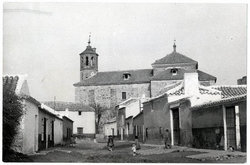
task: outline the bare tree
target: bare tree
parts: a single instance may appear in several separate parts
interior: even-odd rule
[[[90,106],[94,109],[95,113],[95,121],[96,133],[100,133],[100,129],[101,129],[104,122],[102,120],[105,114],[108,109],[108,108],[104,106],[100,106],[102,105],[96,103],[97,102],[92,103]]]

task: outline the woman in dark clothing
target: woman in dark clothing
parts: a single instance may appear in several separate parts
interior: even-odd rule
[[[112,135],[108,136],[108,141],[107,146],[109,151],[113,151],[114,143],[113,137],[111,136]]]

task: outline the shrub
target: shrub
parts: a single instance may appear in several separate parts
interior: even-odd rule
[[[23,115],[23,109],[21,101],[21,98],[16,95],[15,92],[9,89],[3,89],[3,161],[6,160],[9,155],[8,153],[10,152],[12,144],[16,134],[17,134],[17,128],[20,123],[21,116]]]

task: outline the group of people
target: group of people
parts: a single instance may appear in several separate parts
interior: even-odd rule
[[[137,151],[137,150],[141,149],[140,142],[139,144],[138,136],[135,136],[135,142],[133,144],[131,149],[133,153],[133,156],[136,156],[138,154]],[[165,148],[163,149],[169,149],[171,148],[170,137],[171,139],[170,134],[170,133],[168,129],[166,129],[166,134],[165,132],[164,138]],[[113,136],[109,135],[111,136],[108,136],[108,140],[107,145],[109,151],[113,151],[114,145],[114,141]]]

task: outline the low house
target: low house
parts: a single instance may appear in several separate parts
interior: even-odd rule
[[[193,146],[197,148],[222,149],[227,150],[230,146],[237,150],[246,151],[246,92],[247,88],[246,85],[240,85],[236,86],[221,86],[213,87],[222,91],[222,98],[218,100],[209,102],[205,102],[191,107],[192,113],[192,123],[194,142]]]
[[[39,109],[39,115],[38,120],[39,124],[38,133],[38,138],[39,150],[41,150],[49,148],[54,146],[55,144],[55,138],[57,143],[57,144],[61,144],[63,139],[62,138],[62,127],[58,126],[57,127],[56,126],[57,130],[55,130],[55,122],[60,124],[61,123],[62,125],[63,119],[59,116],[57,115],[53,109],[47,106],[42,103]]]
[[[134,140],[134,138],[135,134],[134,134],[136,127],[134,127],[133,121],[133,117],[139,114],[142,110],[142,101],[146,100],[148,98],[145,98],[144,96],[140,98],[130,98],[128,99],[116,106],[117,114],[117,118],[116,116],[117,122],[117,135],[121,140],[125,139],[130,140]]]
[[[83,137],[94,138],[95,134],[95,114],[94,109],[89,106],[84,105],[80,103],[69,102],[53,101],[44,102],[44,104],[54,109],[59,113],[64,116],[68,117],[70,120],[74,121],[73,128],[73,135],[80,137]],[[72,133],[67,133],[70,134]]]
[[[116,117],[113,118],[107,121],[104,125],[104,132],[103,130],[105,137],[106,135],[106,137],[110,135],[115,136],[117,136],[117,130]]]
[[[12,147],[15,151],[27,154],[32,153],[38,151],[38,121],[39,109],[38,107],[40,104],[37,100],[30,96],[28,85],[26,80],[27,76],[25,75],[19,75],[15,76],[4,76],[3,79],[3,88],[13,90],[22,100],[24,115],[22,116],[18,130],[18,134],[16,135],[15,140],[12,146]]]
[[[63,116],[63,141],[66,142],[70,140],[70,138],[73,134],[73,123],[75,122],[68,117],[67,116]]]
[[[133,117],[133,131],[134,135],[138,136],[138,140],[141,142],[144,142],[145,140],[144,122],[143,109],[140,113]]]
[[[206,87],[199,85],[197,73],[186,73],[184,77],[185,77],[183,82],[179,82],[174,85],[165,87],[159,95],[143,103],[143,105],[145,140],[148,143],[154,143],[163,144],[162,134],[165,129],[169,129],[171,133],[171,145],[177,145],[202,148],[218,149],[220,147],[225,150],[230,146],[234,147],[235,149],[244,150],[245,146],[246,132],[246,86],[240,85],[234,87],[230,86],[227,87],[223,86],[214,86]]]
[[[20,75],[16,76],[3,76],[3,88],[12,90],[20,97],[22,101],[24,114],[21,119],[20,124],[18,128],[18,133],[16,136],[12,147],[15,151],[27,154],[31,154],[37,151],[49,148],[62,143],[63,141],[63,125],[65,121],[64,117],[58,113],[53,109],[41,103],[34,98],[30,96],[27,80],[27,75]],[[73,121],[70,120],[71,128],[72,130]]]

